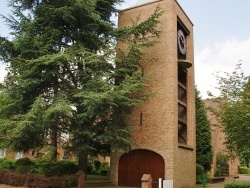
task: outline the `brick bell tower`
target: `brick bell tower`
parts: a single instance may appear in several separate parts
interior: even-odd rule
[[[142,64],[144,74],[148,74],[152,75],[148,81],[148,86],[144,90],[148,90],[155,93],[155,96],[141,106],[133,109],[132,116],[130,124],[138,127],[132,133],[134,141],[140,146],[136,148],[132,148],[130,152],[126,153],[111,153],[111,168],[110,179],[115,185],[131,187],[140,187],[143,174],[151,174],[153,181],[153,187],[158,186],[158,179],[169,180],[170,184],[175,188],[190,188],[195,186],[196,182],[196,166],[195,119],[195,94],[194,71],[193,29],[193,25],[176,0],[139,0],[136,6],[122,11],[119,16],[119,27],[124,27],[132,24],[131,19],[134,21],[139,14],[142,20],[147,18],[153,13],[158,5],[165,12],[160,18],[160,23],[157,29],[161,31],[161,35],[156,44],[148,49],[149,55],[158,59],[156,63],[148,63]]]

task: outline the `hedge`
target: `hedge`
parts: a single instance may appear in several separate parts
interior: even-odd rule
[[[240,167],[239,169],[239,173],[242,174],[250,174],[250,168],[246,167]]]
[[[238,182],[234,182],[232,183],[228,183],[224,184],[224,188],[250,188],[250,183],[242,183]]]
[[[6,158],[2,158],[1,160],[0,158],[0,169],[15,172],[26,174],[30,174],[31,173],[35,174],[39,174],[46,177],[57,176],[69,175],[74,174],[78,171],[77,164],[75,161],[63,161],[65,160],[55,162],[44,159],[31,160],[28,158],[24,158],[16,160]]]
[[[18,186],[26,186],[29,188],[62,188],[75,187],[77,184],[77,177],[73,175],[71,176],[51,177],[47,178],[40,175],[24,174],[17,173],[13,172],[9,172],[4,170],[0,170],[0,183],[9,185]]]

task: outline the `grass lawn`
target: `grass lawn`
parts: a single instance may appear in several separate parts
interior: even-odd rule
[[[109,180],[109,176],[93,175],[87,175],[86,179],[89,180]]]

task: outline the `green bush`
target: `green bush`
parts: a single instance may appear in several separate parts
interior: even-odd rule
[[[70,161],[58,161],[56,165],[58,174],[57,174],[58,176],[67,175],[75,174],[78,170],[78,167],[76,162]]]
[[[22,159],[18,159],[16,162],[16,171],[23,174],[26,173],[31,173],[33,168],[34,168],[35,163],[28,158],[20,158]]]
[[[232,183],[228,183],[224,184],[224,188],[250,188],[250,183],[242,183],[238,182],[234,182]]]
[[[95,160],[94,163],[94,167],[97,172],[99,172],[99,171],[101,167],[101,162],[99,160]]]
[[[228,174],[229,172],[228,157],[229,156],[224,153],[220,153],[217,155],[217,159],[215,172],[214,176],[223,176]]]
[[[108,174],[108,170],[101,170],[100,173],[101,176],[107,176]]]
[[[250,168],[246,167],[240,167],[239,169],[239,173],[242,174],[250,174]]]
[[[3,158],[0,160],[0,169],[8,170],[11,171],[15,171],[16,167],[16,160],[13,159]]]
[[[21,166],[28,165],[32,165],[35,163],[33,162],[28,158],[27,157],[25,158],[21,158],[17,160],[16,159],[16,164]]]
[[[93,167],[92,163],[88,161],[87,166],[87,174],[91,174],[92,170],[93,172]]]
[[[73,161],[59,161],[55,162],[47,160],[41,159],[39,160],[35,160],[35,166],[33,170],[34,173],[37,173],[42,175],[46,177],[57,176],[69,175],[74,174],[77,172],[77,163]]]
[[[109,163],[104,161],[104,162],[101,163],[101,169],[105,169],[108,170],[109,168]]]
[[[205,183],[205,185],[207,181],[208,179],[208,178],[205,171],[203,166],[198,164],[196,164],[196,183],[199,184]],[[204,178],[205,180],[206,182],[204,182]]]

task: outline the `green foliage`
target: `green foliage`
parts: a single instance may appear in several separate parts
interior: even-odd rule
[[[94,160],[94,167],[96,171],[99,171],[101,167],[101,162],[98,160]]]
[[[196,183],[198,184],[202,184],[205,177],[207,180],[208,178],[205,171],[203,166],[198,164],[196,164]]]
[[[22,166],[29,165],[33,165],[34,164],[30,159],[26,157],[27,158],[21,158],[16,161],[16,165],[24,165]]]
[[[226,183],[224,184],[224,188],[250,188],[250,183],[244,182],[246,183],[240,182],[233,182],[231,183]]]
[[[199,95],[199,93],[196,89],[196,98],[195,102],[196,106],[196,163],[204,167],[205,172],[208,172],[211,168],[211,166],[213,155],[211,143],[211,130],[209,121],[207,117],[207,113],[204,104]]]
[[[86,157],[84,158],[85,162],[81,162],[82,156],[102,154],[107,155],[113,150],[127,150],[132,144],[130,130],[126,122],[132,108],[146,101],[152,94],[140,92],[146,81],[147,76],[141,77],[141,62],[152,62],[148,59],[143,59],[146,49],[154,44],[154,39],[158,37],[160,33],[157,29],[158,19],[162,14],[161,8],[157,7],[154,13],[147,19],[143,21],[137,19],[127,28],[117,29],[110,19],[111,14],[118,12],[114,6],[122,0],[92,0],[80,1],[76,0],[66,1],[49,1],[20,0],[12,2],[13,16],[3,18],[9,25],[13,35],[11,41],[5,38],[0,38],[0,58],[5,62],[10,64],[5,84],[6,88],[4,94],[9,101],[5,102],[1,109],[8,109],[7,121],[0,124],[0,134],[10,138],[10,147],[15,151],[27,151],[33,148],[51,147],[51,159],[56,161],[58,141],[79,156],[79,168],[86,170],[87,166]],[[72,134],[71,140],[64,140],[60,137],[63,133]],[[116,46],[117,42],[122,42],[127,47],[121,48]],[[45,172],[50,174],[54,172]]]
[[[109,163],[105,161],[104,160],[101,164],[101,169],[109,169]]]
[[[95,160],[89,160],[88,162],[87,175],[96,175],[107,176],[109,172],[110,169],[109,164],[109,163],[104,161],[104,162],[99,161],[98,159],[93,159]]]
[[[92,162],[88,161],[87,164],[87,174],[91,174],[92,170],[93,172],[93,167]]]
[[[9,170],[9,171],[13,171],[17,168],[16,167],[15,161],[16,162],[14,159],[2,158],[0,160],[0,169]]]
[[[24,174],[34,173],[39,174],[46,177],[57,176],[71,175],[76,173],[78,169],[77,167],[77,163],[73,161],[56,161],[58,162],[48,160],[46,159],[41,159],[31,160],[27,158],[23,158],[16,160],[4,158],[0,159],[0,169],[1,169],[18,172]]]
[[[229,166],[228,162],[229,156],[227,154],[223,153],[218,153],[216,157],[217,157],[216,162],[216,167],[214,176],[221,176],[228,175],[229,171]]]
[[[58,162],[41,159],[42,160],[34,160],[35,165],[33,169],[32,170],[33,173],[37,173],[42,175],[46,177],[56,176],[71,175],[76,173],[78,169],[77,168],[77,163],[72,161],[56,161]]]
[[[226,73],[222,76],[217,74],[218,85],[217,90],[218,88],[220,92],[220,96],[216,100],[218,103],[219,107],[217,110],[213,110],[218,117],[218,120],[220,120],[225,132],[226,136],[226,141],[225,143],[227,147],[228,151],[230,151],[232,155],[237,155],[248,163],[250,156],[250,151],[249,149],[250,143],[249,139],[247,139],[250,135],[249,128],[250,130],[249,123],[249,115],[250,113],[249,108],[250,88],[249,77],[245,76],[240,64],[237,64],[235,70],[231,73]]]
[[[15,165],[16,163],[16,171],[23,174],[26,173],[30,173],[34,167],[34,165],[35,165],[33,161],[32,161],[28,158],[21,158],[17,160],[16,159]]]
[[[250,174],[250,168],[248,167],[241,167],[243,166],[239,167],[239,173],[242,174]]]

